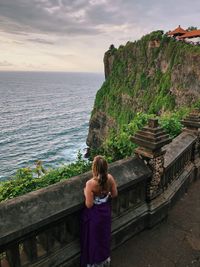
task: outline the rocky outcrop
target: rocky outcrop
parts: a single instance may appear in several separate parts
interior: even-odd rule
[[[112,127],[116,127],[115,122],[111,117],[109,118],[106,114],[106,113],[100,111],[96,113],[95,114],[95,115],[91,117],[90,123],[89,124],[89,128],[90,130],[86,142],[89,147],[96,148],[100,147],[103,141],[104,141],[105,135],[106,137],[109,131]],[[92,147],[91,145],[92,143]]]
[[[111,50],[109,50],[105,53],[104,58],[104,68],[105,76],[106,80],[107,78],[110,74],[112,70],[114,59],[114,53],[113,55]]]
[[[157,31],[145,36],[140,40],[136,42],[128,42],[125,46],[121,46],[117,49],[113,46],[104,54],[105,81],[101,88],[97,93],[91,118],[87,142],[88,146],[96,148],[101,146],[108,134],[110,129],[118,129],[129,122],[134,116],[136,112],[141,111],[151,113],[156,113],[174,109],[185,105],[188,106],[200,99],[200,47],[195,46],[178,41],[168,37],[161,31]]]
[[[176,65],[172,72],[171,78],[172,86],[170,90],[175,97],[177,106],[181,106],[184,104],[189,105],[194,102],[199,98],[200,94],[200,55],[191,54],[186,56],[185,57],[184,63]]]

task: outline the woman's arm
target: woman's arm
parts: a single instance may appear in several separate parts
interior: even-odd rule
[[[111,187],[110,193],[111,191],[111,196],[112,198],[117,197],[118,193],[117,186],[116,182],[112,175],[109,174],[109,178]]]
[[[87,180],[86,187],[84,189],[85,200],[85,204],[87,208],[91,208],[93,205],[94,195],[92,189],[92,184],[90,180],[88,182]]]

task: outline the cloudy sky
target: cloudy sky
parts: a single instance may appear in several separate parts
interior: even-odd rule
[[[65,71],[78,71],[103,72],[103,64],[102,62],[104,53],[112,43],[117,47],[121,44],[125,44],[128,40],[133,41],[154,30],[162,29],[166,31],[173,29],[180,24],[184,28],[191,26],[195,26],[200,28],[200,0],[124,0],[0,0],[0,70],[10,70]]]

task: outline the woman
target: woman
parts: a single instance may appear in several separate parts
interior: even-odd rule
[[[110,198],[116,197],[118,193],[116,183],[112,175],[108,173],[108,165],[105,159],[101,156],[96,156],[93,161],[92,169],[93,177],[89,180],[88,180],[84,189],[85,201],[85,208],[83,211],[81,226],[81,267],[100,267],[109,266],[110,262],[110,250],[111,228],[111,204]]]

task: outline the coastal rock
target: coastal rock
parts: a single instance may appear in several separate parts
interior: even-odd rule
[[[87,139],[86,143],[89,147],[96,148],[100,147],[105,139],[108,133],[109,129],[112,129],[110,128],[115,127],[115,123],[113,119],[108,117],[106,114],[106,113],[100,111],[96,113],[95,114],[95,115],[91,117],[91,119],[89,124],[89,128],[90,130]],[[92,143],[92,147],[91,145]]]
[[[104,60],[104,65],[105,79],[107,79],[109,75],[112,71],[113,64],[115,56],[114,54],[115,54],[116,49],[113,47],[112,47],[105,53],[104,57],[103,62]]]

